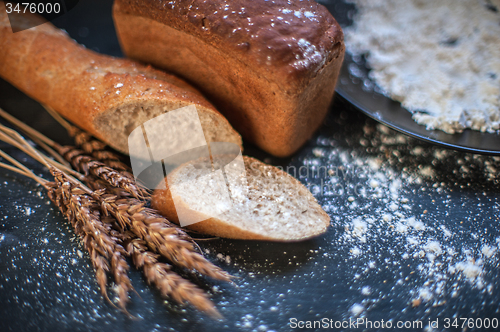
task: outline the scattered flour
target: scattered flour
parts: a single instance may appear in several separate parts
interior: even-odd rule
[[[478,260],[476,261],[471,259],[469,260],[457,263],[454,267],[456,270],[461,271],[466,278],[470,280],[474,280],[475,279],[482,274],[482,260]]]
[[[361,293],[364,295],[370,295],[371,293],[371,287],[369,286],[365,286],[361,289]]]
[[[371,309],[376,298],[387,296],[388,292],[380,293],[377,283],[369,284],[372,275],[389,271],[401,276],[393,281],[390,295],[404,297],[409,305],[415,307],[421,305],[440,307],[451,298],[457,297],[470,287],[489,295],[496,281],[489,270],[499,262],[500,237],[490,238],[480,230],[465,232],[456,226],[462,222],[455,217],[449,217],[449,213],[457,203],[452,186],[468,181],[500,183],[500,176],[492,169],[500,169],[500,158],[475,155],[446,150],[437,147],[425,148],[414,145],[417,141],[398,139],[399,134],[389,130],[384,125],[364,126],[364,136],[359,140],[366,153],[354,149],[335,146],[332,141],[321,137],[317,140],[324,144],[324,148],[317,148],[314,157],[323,159],[322,163],[309,158],[305,164],[318,165],[326,162],[334,167],[340,165],[355,165],[350,174],[346,171],[345,179],[336,172],[327,172],[331,184],[345,184],[345,191],[337,193],[338,200],[327,195],[323,208],[333,214],[334,221],[344,230],[335,241],[339,250],[348,249],[353,266],[353,282],[357,283],[358,290],[365,298],[359,308],[357,303],[351,303],[348,314],[354,317]],[[427,192],[433,192],[432,196],[444,201],[436,207],[433,199],[427,200]],[[350,184],[364,187],[365,191],[349,191]],[[462,171],[465,164],[472,170],[468,174]],[[358,203],[356,209],[350,209],[351,201]],[[410,289],[401,292],[401,284]],[[393,247],[386,244],[394,243]]]
[[[358,236],[360,237],[368,230],[366,221],[365,223],[361,218],[357,218],[352,221],[353,229],[352,233],[354,236]]]
[[[440,255],[442,252],[441,246],[439,242],[431,240],[432,241],[428,241],[426,245],[424,246],[424,250],[428,252],[431,252],[437,255]]]
[[[367,61],[371,69],[370,76],[389,97],[401,102],[403,107],[412,112],[414,120],[430,129],[439,129],[449,133],[459,132],[465,128],[490,132],[500,128],[500,0],[410,0],[406,1],[392,0],[348,0],[356,5],[358,11],[354,25],[345,29],[347,50],[354,55],[366,54]]]
[[[350,309],[351,312],[353,316],[359,316],[364,310],[364,309],[363,305],[359,304],[355,303],[357,304],[352,305]]]
[[[493,256],[496,252],[496,248],[493,247],[489,245],[483,245],[483,247],[481,249],[482,254],[486,257],[489,258]]]

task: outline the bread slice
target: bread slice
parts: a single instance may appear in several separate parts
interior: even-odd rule
[[[241,134],[245,138],[271,154],[281,157],[291,155],[307,141],[323,121],[332,98],[345,51],[342,29],[325,7],[312,0],[287,0],[179,1],[115,0],[113,10],[113,18],[123,52],[129,57],[170,71],[186,79],[202,91],[207,97]]]
[[[227,238],[240,239],[283,241],[298,241],[318,236],[326,231],[330,223],[330,219],[307,188],[296,179],[278,168],[263,163],[251,157],[243,157],[245,171],[238,181],[235,176],[231,181],[231,172],[226,172],[226,179],[229,183],[231,206],[221,209],[219,193],[214,186],[216,175],[212,170],[216,170],[231,162],[220,156],[212,156],[213,164],[206,160],[191,161],[180,166],[167,176],[165,189],[156,189],[152,199],[152,205],[172,221],[179,223],[178,210],[194,220],[204,220],[189,225],[188,228],[204,233]],[[208,175],[204,181],[199,180]]]
[[[133,130],[152,118],[167,112],[191,105],[195,106],[200,120],[205,138],[207,142],[230,142],[242,146],[241,137],[221,114],[194,88],[184,81],[174,76],[130,60],[120,59],[99,54],[77,44],[63,31],[48,23],[41,24],[33,28],[13,33],[10,25],[33,26],[43,18],[30,14],[15,14],[9,22],[4,3],[0,1],[0,76],[34,99],[49,106],[78,126],[88,131],[121,152],[128,153],[128,136]],[[166,138],[172,136],[172,132],[167,129],[160,133]],[[155,137],[161,143],[162,136]]]

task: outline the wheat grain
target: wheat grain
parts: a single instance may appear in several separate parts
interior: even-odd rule
[[[95,262],[98,263],[96,269],[96,275],[102,291],[104,277],[102,273],[109,270],[113,274],[118,296],[118,303],[121,309],[126,311],[126,304],[128,301],[128,291],[133,288],[127,274],[129,267],[124,257],[127,253],[123,247],[118,243],[118,239],[111,235],[111,226],[101,221],[97,202],[81,188],[70,182],[66,175],[55,168],[51,168],[50,170],[60,190],[60,200],[56,203],[69,220],[74,222],[75,231],[86,239],[86,246],[91,249],[88,253],[96,256]],[[106,263],[110,263],[109,267],[105,265],[102,258],[106,258]],[[55,191],[56,196],[59,192]]]
[[[153,253],[148,250],[145,242],[139,239],[135,239],[128,242],[126,246],[128,252],[132,258],[137,269],[142,269],[145,277],[148,283],[154,285],[160,291],[163,296],[172,298],[176,302],[181,303],[188,302],[201,311],[205,312],[216,318],[222,318],[221,316],[205,293],[195,285],[172,271],[170,265],[158,262],[159,255]]]
[[[106,149],[109,147],[101,141],[95,139],[88,133],[79,129],[79,128],[72,126],[68,131],[69,135],[74,138],[74,140],[76,147],[81,148],[86,154],[90,155],[95,159],[104,163],[105,165],[120,171],[123,175],[129,177],[133,174],[130,173],[130,167],[121,161],[121,159],[119,155]]]
[[[134,198],[107,193],[102,189],[92,191],[91,195],[100,203],[101,209],[105,215],[112,215],[116,220],[122,230],[128,229],[138,237],[145,241],[150,249],[160,254],[177,266],[191,270],[195,270],[202,274],[218,280],[231,281],[231,276],[227,273],[207,260],[202,255],[195,251],[192,238],[176,225],[172,223],[152,209],[145,207],[143,202]],[[102,182],[95,182],[95,188],[103,186]]]
[[[81,223],[77,221],[75,214],[71,212],[66,203],[65,205],[62,191],[55,182],[45,184],[44,186],[47,191],[49,199],[54,203],[71,224],[73,226],[75,234],[79,236],[82,244],[89,254],[90,259],[95,271],[98,284],[102,295],[111,303],[106,290],[107,274],[109,271],[109,265],[108,261],[97,249],[98,246],[91,235],[85,232]]]
[[[87,176],[90,174],[105,181],[112,186],[120,188],[126,191],[138,199],[144,199],[149,196],[149,192],[139,185],[137,184],[132,175],[128,175],[124,176],[121,172],[110,167],[101,162],[96,160],[89,156],[84,154],[84,151],[70,146],[65,146],[56,150],[78,171]]]
[[[41,155],[16,132],[8,128],[10,135],[3,138],[10,144],[15,144],[44,165],[50,170],[56,182],[49,182],[35,175],[23,165],[0,150],[0,154],[15,165],[15,167],[2,163],[0,165],[36,180],[46,188],[51,199],[70,222],[88,252],[95,271],[98,284],[104,297],[109,300],[106,288],[108,273],[112,274],[117,286],[118,304],[124,312],[128,299],[128,292],[133,288],[127,274],[129,269],[125,256],[131,255],[135,265],[142,268],[147,280],[158,288],[164,296],[168,296],[178,302],[189,302],[200,310],[216,317],[221,317],[203,291],[171,270],[170,265],[156,261],[159,253],[178,266],[221,280],[230,281],[230,275],[208,261],[194,249],[195,242],[189,235],[153,210],[145,207],[144,202],[138,199],[139,195],[128,187],[118,185],[120,180],[110,181],[109,177],[119,177],[113,169],[108,170],[99,162],[83,154],[84,151],[70,147],[61,148],[76,169],[85,172],[85,176],[68,169],[64,172],[71,172],[79,179],[87,182],[93,190],[89,189],[76,179],[62,172],[52,161]],[[126,243],[133,245],[126,250],[122,247]],[[55,143],[49,145],[58,148]],[[0,134],[5,132],[0,128]]]

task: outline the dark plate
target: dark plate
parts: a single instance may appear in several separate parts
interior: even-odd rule
[[[341,96],[370,117],[404,134],[435,144],[454,149],[475,153],[500,155],[500,135],[496,133],[485,133],[468,129],[456,134],[448,134],[439,130],[427,130],[425,126],[417,124],[412,118],[412,114],[401,106],[401,104],[379,93],[373,81],[368,78],[369,69],[366,65],[363,58],[353,60],[350,54],[346,54],[336,91]],[[353,24],[351,19],[356,9],[352,4],[346,4],[342,1],[325,0],[320,2],[327,6],[343,28]]]

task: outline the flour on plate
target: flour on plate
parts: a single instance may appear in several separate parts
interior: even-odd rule
[[[348,0],[356,5],[358,11],[354,19],[354,24],[345,30],[345,37],[348,51],[354,55],[366,54],[368,63],[371,68],[370,76],[384,92],[388,96],[395,100],[400,101],[404,107],[413,113],[414,120],[430,129],[439,129],[449,133],[461,132],[465,127],[486,132],[493,132],[500,128],[500,0]]]

